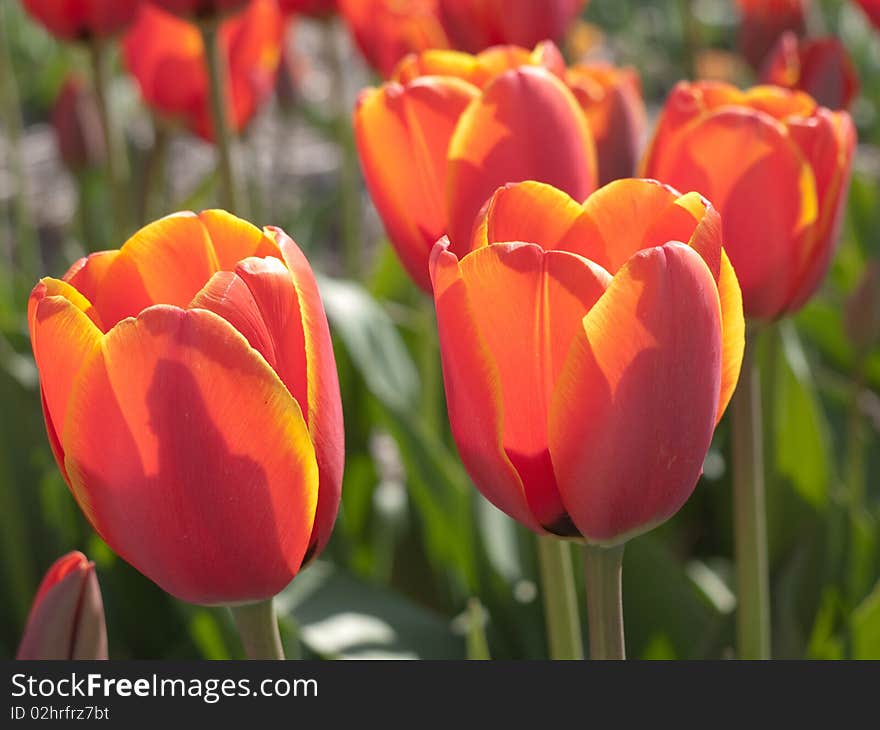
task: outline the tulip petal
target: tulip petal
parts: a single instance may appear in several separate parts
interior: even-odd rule
[[[314,274],[305,256],[293,240],[279,228],[268,227],[263,231],[280,248],[296,289],[306,363],[308,396],[304,413],[315,450],[320,477],[320,488],[314,526],[306,560],[323,549],[330,537],[340,504],[345,455],[344,442],[345,438],[339,381],[329,326]],[[292,333],[295,328],[279,320],[267,317],[268,323],[277,322],[277,331],[286,336],[276,336],[276,350],[284,361],[293,362],[300,346]]]
[[[102,333],[89,316],[92,306],[80,293],[67,283],[59,280],[47,278],[40,281],[31,294],[28,306],[28,319],[31,342],[35,360],[40,376],[41,395],[48,435],[53,452],[65,477],[63,452],[58,436],[63,425],[74,380],[86,359],[100,341]]]
[[[555,484],[547,446],[547,409],[554,382],[565,360],[569,346],[584,315],[604,291],[610,275],[595,264],[572,254],[557,251],[545,252],[538,246],[527,244],[502,244],[480,249],[465,257],[459,265],[475,325],[494,363],[499,382],[501,401],[505,406],[501,414],[502,446],[520,476],[530,509],[539,523],[550,531],[571,534]],[[474,345],[460,341],[456,352]]]
[[[72,265],[64,275],[63,280],[75,288],[87,299],[91,302],[97,301],[97,294],[107,272],[119,254],[118,250],[96,252],[80,259]],[[106,331],[102,323],[101,318],[96,308],[92,307],[89,311],[90,316],[102,330]]]
[[[361,95],[355,115],[355,136],[367,187],[384,223],[389,236],[408,273],[425,291],[430,289],[427,263],[433,243],[447,231],[447,215],[444,205],[444,187],[446,180],[446,153],[460,115],[478,92],[474,86],[455,78],[425,77],[407,85],[387,84],[380,89],[368,90]]]
[[[176,213],[145,226],[126,242],[106,272],[94,302],[105,327],[109,328],[125,317],[135,316],[150,305],[161,303],[184,307],[218,269],[217,257],[205,226],[194,213]]]
[[[551,184],[579,200],[585,199],[596,187],[596,165],[594,145],[585,117],[573,95],[557,77],[544,68],[526,66],[503,73],[487,86],[482,95],[475,99],[463,114],[450,143],[446,192],[449,216],[448,232],[454,247],[461,249],[470,243],[480,210],[498,187],[510,182],[534,180]]]
[[[261,230],[252,224],[223,210],[207,210],[198,214],[199,219],[205,227],[216,254],[218,269],[232,272],[238,262],[249,257],[263,258],[269,256],[281,259],[280,252],[271,240],[265,236]]]
[[[136,319],[126,319],[111,330],[83,368],[72,395],[62,438],[71,484],[92,524],[111,548],[170,593],[186,601],[207,604],[264,599],[280,591],[298,570],[309,541],[317,498],[318,478],[314,451],[298,404],[269,366],[226,321],[209,311],[161,305],[144,310]]]
[[[684,503],[696,484],[714,429],[720,384],[721,348],[720,308],[714,279],[704,261],[693,249],[681,243],[673,243],[639,252],[617,273],[602,298],[588,313],[570,351],[552,398],[549,427],[550,450],[563,502],[576,527],[589,541],[608,544],[620,541],[668,518]]]

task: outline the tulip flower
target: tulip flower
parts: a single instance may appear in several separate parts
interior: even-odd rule
[[[874,26],[880,30],[880,0],[856,0]]]
[[[654,140],[644,161],[643,173],[681,189],[697,189],[716,205],[723,219],[725,245],[741,283],[746,316],[769,321],[801,307],[820,284],[835,248],[849,180],[856,133],[849,114],[821,108],[808,95],[763,85],[744,92],[731,86],[715,82],[678,83],[664,106]]]
[[[138,83],[145,102],[161,115],[180,121],[189,129],[209,142],[215,138],[209,99],[209,80],[202,37],[197,27],[151,5],[145,5],[136,23],[123,40],[123,52],[125,64]],[[228,69],[228,119],[234,131],[241,131],[265,101],[271,96],[280,59],[283,30],[280,13],[274,0],[254,0],[245,12],[224,21],[221,25],[218,38]]]
[[[785,32],[766,60],[761,76],[761,82],[803,91],[809,94],[821,105],[833,109],[848,109],[859,90],[859,80],[850,56],[841,42],[834,36],[799,41],[793,33]]]
[[[65,41],[88,40],[110,36],[122,31],[134,21],[142,0],[81,0],[74,2],[59,0],[22,0],[25,10],[55,36]]]
[[[51,119],[61,157],[67,167],[75,172],[92,167],[100,166],[106,158],[106,144],[97,103],[93,92],[81,78],[71,75],[66,78],[59,92],[52,110]]]
[[[215,18],[221,15],[235,12],[240,10],[248,4],[251,0],[147,0],[155,5],[169,12],[185,18],[202,19],[208,19]]]
[[[635,172],[646,121],[646,115],[638,73],[633,68],[616,68],[608,64],[580,64],[570,68],[565,77],[566,82],[585,112],[596,144],[599,184],[604,185],[616,179],[631,177]]]
[[[736,278],[722,247],[719,214],[695,192],[684,196],[652,180],[618,180],[592,194],[582,206],[554,187],[530,181],[506,186],[495,193],[478,222],[470,247],[457,256],[444,238],[434,247],[430,264],[451,427],[463,461],[478,488],[495,505],[531,530],[612,545],[664,521],[678,510],[694,488],[717,420],[734,391],[743,347],[743,317]]]
[[[44,415],[52,451],[76,501],[97,532],[114,551],[173,596],[197,604],[236,604],[270,599],[326,544],[339,504],[344,453],[341,405],[333,353],[326,318],[311,269],[295,242],[278,228],[259,229],[221,210],[199,213],[179,213],[147,225],[117,250],[96,253],[75,263],[62,279],[41,279],[31,294],[28,312],[32,346],[39,374]]]
[[[736,0],[741,16],[740,28],[738,41],[741,52],[754,69],[760,69],[767,55],[784,32],[791,31],[802,37],[806,31],[807,0]]]
[[[543,40],[558,40],[587,4],[588,0],[548,0],[544,2],[535,2],[531,0],[439,0],[440,16],[455,48],[475,53],[495,45],[515,45],[531,47]]]
[[[482,213],[468,250],[456,255],[445,237],[434,247],[430,262],[450,423],[460,456],[475,485],[494,505],[536,533],[578,538],[599,549],[589,555],[621,556],[616,546],[668,519],[682,506],[695,487],[716,424],[735,387],[742,355],[744,325],[738,283],[721,245],[721,225],[715,209],[696,193],[684,195],[654,181],[629,179],[614,182],[594,192],[582,206],[559,189],[532,181],[505,186],[497,191]],[[591,606],[591,641],[594,656],[622,656],[622,647],[599,649]]]
[[[108,658],[107,638],[102,597],[94,566],[81,552],[73,551],[59,558],[44,576],[33,602],[16,658],[22,660],[51,660],[62,659],[95,660]]]
[[[449,40],[438,16],[437,0],[338,0],[339,11],[346,23],[358,47],[369,64],[384,77],[389,77],[400,60],[408,54],[434,48],[450,48]]]
[[[566,70],[556,46],[542,43],[533,53],[519,47],[498,47],[474,56],[456,52],[432,51],[403,60],[392,81],[361,93],[355,114],[355,138],[367,186],[404,267],[419,286],[430,292],[428,261],[431,249],[438,238],[448,233],[455,251],[468,245],[477,213],[500,184],[531,179],[552,184],[579,199],[585,198],[596,186],[595,150],[587,119],[575,96],[560,78]]]

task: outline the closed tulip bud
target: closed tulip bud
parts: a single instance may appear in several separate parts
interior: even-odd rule
[[[182,17],[200,20],[216,18],[222,15],[239,11],[248,4],[251,0],[147,0],[155,5],[169,12]]]
[[[847,300],[846,304],[844,322],[845,330],[850,341],[859,352],[865,353],[880,341],[880,261],[874,259],[866,267],[859,281]]]
[[[399,61],[407,55],[429,49],[450,48],[449,41],[438,15],[437,0],[407,0],[403,2],[396,0],[338,0],[339,11],[346,23],[357,45],[367,62],[384,77],[389,77]]]
[[[876,28],[880,29],[880,0],[856,0],[866,14],[868,18]]]
[[[589,0],[547,0],[541,3],[530,0],[439,0],[440,14],[455,48],[475,53],[495,45],[515,45],[531,47],[543,40],[559,40],[586,5]]]
[[[122,31],[133,22],[143,0],[82,0],[78,2],[64,2],[60,0],[22,0],[25,10],[55,36],[66,41],[86,40],[110,36]]]
[[[279,5],[283,13],[293,13],[317,17],[321,17],[329,15],[337,11],[337,0],[279,0]]]
[[[859,80],[853,64],[843,44],[835,36],[799,41],[794,34],[787,32],[780,39],[766,61],[761,76],[762,82],[808,93],[821,105],[833,109],[848,109],[859,90]]]
[[[417,284],[430,292],[428,261],[434,242],[448,232],[454,250],[468,245],[476,216],[497,187],[511,181],[534,180],[550,183],[576,197],[585,198],[596,186],[595,149],[587,118],[574,95],[564,83],[565,64],[553,44],[542,44],[532,53],[519,47],[496,47],[475,56],[457,52],[431,51],[404,60],[395,72],[394,79],[380,88],[366,89],[359,98],[354,121],[356,142],[367,186],[402,263]]]
[[[22,660],[99,660],[108,658],[107,638],[102,598],[94,566],[81,552],[73,551],[58,559],[44,576],[33,602],[16,658]]]
[[[207,67],[202,36],[197,26],[148,4],[123,40],[123,57],[126,66],[137,82],[144,100],[158,114],[181,122],[191,131],[209,142],[214,138]],[[280,61],[284,24],[275,0],[253,0],[244,12],[224,20],[220,26],[218,39],[228,70],[227,116],[233,131],[241,132],[272,93]]]
[[[721,213],[724,229],[724,243],[739,278],[747,317],[769,320],[799,309],[819,286],[828,268],[837,240],[850,177],[857,132],[847,111],[831,112],[805,94],[763,85],[744,92],[725,84],[709,82],[681,83],[672,91],[662,111],[657,130],[643,164],[643,174],[682,189],[700,190]]]
[[[583,205],[551,186],[529,181],[500,188],[483,211],[470,246],[456,255],[445,238],[434,247],[430,262],[450,423],[459,453],[476,486],[496,506],[535,532],[583,538],[592,543],[612,545],[651,528],[676,513],[694,489],[716,424],[730,398],[738,376],[744,345],[744,324],[738,283],[722,247],[719,214],[697,193],[683,195],[654,181],[629,179],[614,182],[592,194]]]
[[[646,123],[646,115],[638,73],[633,68],[616,68],[607,64],[581,64],[573,67],[567,72],[566,81],[586,114],[596,144],[599,184],[604,185],[613,180],[632,176],[635,172]]]
[[[344,454],[341,403],[328,325],[312,271],[295,242],[278,228],[259,229],[223,211],[173,214],[141,229],[118,250],[99,252],[77,262],[62,279],[43,278],[32,291],[28,311],[31,340],[39,375],[47,433],[58,464],[78,504],[101,537],[118,554],[172,595],[199,604],[256,602],[277,594],[329,538],[339,503]]]
[[[807,0],[736,0],[740,13],[739,46],[742,53],[751,66],[757,70],[761,68],[767,55],[775,45],[781,35],[787,31],[792,31],[798,36],[803,36],[806,31]]]
[[[51,117],[60,155],[66,166],[75,172],[102,165],[106,155],[106,144],[96,99],[90,87],[79,77],[69,76],[64,82],[54,104]]]

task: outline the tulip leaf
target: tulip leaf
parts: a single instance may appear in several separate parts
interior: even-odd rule
[[[302,642],[318,655],[330,658],[402,658],[463,659],[466,654],[464,637],[453,632],[452,620],[435,613],[394,592],[365,582],[324,561],[318,561],[302,572],[276,599],[276,606],[282,621],[286,617],[297,625]]]
[[[827,424],[818,400],[807,360],[794,328],[783,323],[779,329],[783,357],[777,357],[773,396],[775,400],[773,408],[775,441],[775,464],[778,475],[790,481],[797,494],[816,510],[824,509],[828,505],[829,483],[832,475],[828,453]]]
[[[880,582],[878,582],[871,594],[866,597],[853,613],[851,621],[851,629],[853,645],[853,659],[877,659],[880,655]]]
[[[404,412],[417,406],[420,386],[417,370],[391,318],[363,287],[353,282],[323,277],[318,279],[320,290],[332,331],[338,336],[370,391],[384,405],[395,412]]]

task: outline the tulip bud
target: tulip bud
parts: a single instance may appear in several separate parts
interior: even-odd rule
[[[761,82],[806,92],[811,95],[818,103],[831,109],[847,109],[859,90],[859,80],[850,56],[841,42],[834,36],[799,41],[793,33],[785,32],[766,60],[761,76]]]
[[[322,17],[327,16],[337,11],[337,0],[279,0],[279,6],[283,13],[295,13],[301,15],[306,15],[316,17]]]
[[[868,17],[869,19],[876,28],[880,29],[880,0],[856,0]]]
[[[631,177],[635,172],[646,121],[646,115],[638,73],[632,68],[616,68],[607,64],[583,64],[572,67],[567,73],[566,82],[585,112],[596,146],[599,184],[604,185],[616,179]]]
[[[106,155],[106,145],[96,100],[91,88],[80,78],[70,75],[63,84],[52,111],[52,123],[62,160],[73,172],[102,165]]]
[[[844,325],[848,338],[857,350],[861,352],[866,352],[880,341],[880,261],[874,259],[866,267],[856,287],[847,299],[845,311]]]
[[[739,48],[753,69],[760,69],[767,54],[774,46],[781,35],[786,31],[792,31],[798,36],[803,36],[806,31],[806,22],[807,0],[737,0],[741,16],[739,36]]]
[[[23,0],[24,9],[51,33],[60,39],[70,41],[85,40],[113,35],[123,30],[133,21],[143,0],[91,0],[87,2],[62,2],[58,0]]]
[[[33,602],[16,658],[32,660],[73,659],[108,659],[107,638],[102,598],[94,566],[81,552],[73,551],[57,560],[43,578]]]

